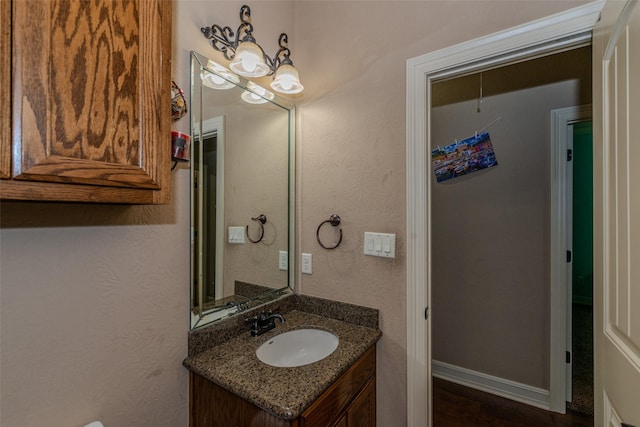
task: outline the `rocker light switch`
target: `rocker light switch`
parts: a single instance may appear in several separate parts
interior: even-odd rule
[[[366,255],[390,258],[395,258],[395,242],[396,236],[395,234],[379,233],[365,232],[364,237],[364,254]]]
[[[301,267],[302,273],[307,274],[312,274],[312,254],[305,253],[301,253]]]

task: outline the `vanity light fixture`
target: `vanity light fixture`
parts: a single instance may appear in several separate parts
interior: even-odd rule
[[[260,104],[265,103],[274,98],[274,94],[260,86],[250,81],[249,81],[247,85],[247,90],[243,91],[241,97],[245,102],[253,104]]]
[[[294,94],[302,92],[304,88],[299,79],[299,75],[290,58],[291,53],[288,47],[288,36],[284,33],[280,34],[278,41],[279,48],[273,58],[268,56],[252,35],[253,27],[250,21],[250,9],[247,5],[243,5],[240,10],[240,17],[241,23],[236,32],[227,26],[223,27],[215,24],[210,27],[200,28],[205,37],[209,39],[213,48],[223,53],[226,59],[230,60],[229,68],[236,73],[245,77],[260,77],[268,75],[274,75],[274,80],[270,86],[277,92],[288,94]]]

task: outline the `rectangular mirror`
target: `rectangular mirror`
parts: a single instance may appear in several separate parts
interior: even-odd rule
[[[191,221],[191,327],[195,328],[292,293],[294,263],[289,261],[289,253],[294,254],[294,141],[294,105],[245,79],[237,76],[200,54],[192,51],[191,59]]]

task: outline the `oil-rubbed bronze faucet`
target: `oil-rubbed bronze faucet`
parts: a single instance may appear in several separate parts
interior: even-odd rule
[[[277,319],[281,322],[284,322],[285,320],[283,316],[272,311],[271,310],[266,312],[263,310],[259,315],[249,318],[244,319],[245,323],[251,323],[250,332],[251,336],[258,336],[274,328],[275,328],[275,319]]]

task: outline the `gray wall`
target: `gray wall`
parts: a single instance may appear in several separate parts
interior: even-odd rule
[[[482,74],[484,98],[477,113],[480,80],[478,75],[440,83],[434,94],[433,125],[434,143],[443,146],[468,137],[498,117],[504,117],[489,129],[499,166],[436,184],[432,173],[433,207],[433,359],[543,389],[549,389],[550,295],[550,113],[552,109],[591,103],[590,47],[579,50]]]

